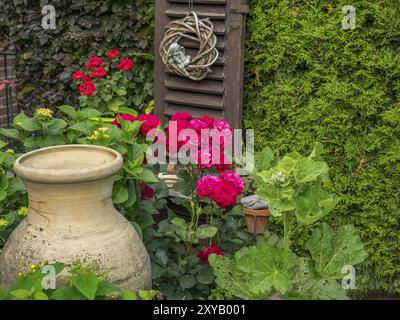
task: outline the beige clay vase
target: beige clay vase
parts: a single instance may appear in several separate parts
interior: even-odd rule
[[[103,271],[109,270],[110,281],[121,287],[135,291],[151,288],[151,269],[149,256],[140,238],[132,226],[114,207],[112,201],[113,178],[124,162],[119,153],[111,149],[88,145],[66,145],[41,149],[26,154],[17,159],[14,164],[15,173],[22,178],[27,189],[29,198],[29,212],[27,218],[20,223],[8,240],[0,256],[0,283],[7,288],[15,279],[21,267],[20,263],[23,259],[29,263],[54,262],[64,262],[68,265],[78,259],[90,261],[95,260]]]

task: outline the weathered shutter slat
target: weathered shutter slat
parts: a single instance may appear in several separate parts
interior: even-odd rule
[[[158,50],[168,23],[186,16],[189,11],[188,0],[158,0],[156,4],[156,28],[155,45],[156,51],[155,74],[155,113],[164,120],[175,113],[184,111],[191,113],[195,118],[207,115],[217,118],[225,118],[236,128],[241,128],[243,69],[243,53],[244,45],[245,13],[248,7],[246,0],[194,0],[194,10],[200,18],[210,18],[214,26],[214,31],[217,36],[217,48],[219,52],[219,57],[216,63],[211,68],[212,72],[202,81],[194,81],[176,75],[166,69],[159,55]],[[193,56],[197,53],[199,45],[191,40],[181,39],[180,43],[186,48],[186,54]]]

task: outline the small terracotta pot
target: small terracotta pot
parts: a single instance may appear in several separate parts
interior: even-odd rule
[[[256,210],[247,208],[243,208],[242,212],[245,214],[245,219],[248,227],[248,231],[251,233],[256,234],[262,234],[265,232],[266,224],[268,220],[268,218],[271,214],[269,210],[267,209]]]

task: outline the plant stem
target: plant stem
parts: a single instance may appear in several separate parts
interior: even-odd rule
[[[285,213],[284,214],[284,247],[285,251],[289,251],[289,238],[290,220],[289,213],[287,212]]]

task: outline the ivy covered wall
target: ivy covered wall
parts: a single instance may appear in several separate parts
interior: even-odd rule
[[[249,0],[252,6],[248,26],[246,72],[246,108],[244,114],[246,128],[256,128],[256,147],[270,146],[281,154],[293,149],[307,155],[315,141],[323,143],[326,150],[326,160],[330,162],[335,191],[342,197],[333,222],[337,224],[353,223],[358,229],[370,254],[361,270],[357,270],[357,285],[365,289],[383,289],[400,293],[400,53],[400,2],[389,0],[337,0]],[[342,30],[341,23],[343,18],[342,7],[351,4],[356,8],[356,30]]]
[[[257,149],[267,145],[281,154],[294,149],[305,154],[310,152],[315,141],[321,141],[326,149],[326,159],[332,167],[331,172],[335,190],[343,198],[333,221],[336,225],[352,222],[361,233],[370,255],[357,274],[357,285],[364,289],[382,289],[400,292],[400,118],[399,114],[400,94],[400,2],[391,0],[249,0],[251,7],[248,23],[244,122],[247,128],[255,128]],[[18,50],[19,103],[26,110],[41,106],[53,106],[73,101],[77,95],[70,88],[70,74],[78,65],[81,58],[95,52],[101,54],[110,48],[117,47],[136,56],[137,70],[130,92],[134,104],[139,107],[147,103],[152,97],[153,63],[152,57],[153,17],[153,0],[113,1],[51,0],[57,11],[57,30],[44,30],[41,26],[41,7],[49,1],[3,0],[5,14],[0,14],[0,38],[9,32]],[[356,30],[341,29],[342,6],[349,4],[356,6]]]
[[[154,0],[140,0],[134,1],[124,0],[86,1],[80,0],[2,0],[0,19],[0,39],[7,35],[14,44],[17,50],[18,102],[23,109],[28,111],[40,106],[50,107],[66,103],[72,103],[78,95],[72,90],[70,74],[79,67],[79,62],[85,60],[88,55],[101,55],[111,48],[119,48],[122,52],[131,54],[136,64],[136,71],[128,91],[132,99],[131,104],[136,108],[144,107],[152,99],[153,89],[153,38]],[[49,4],[54,5],[56,12],[56,30],[45,30],[42,26],[42,7]]]

